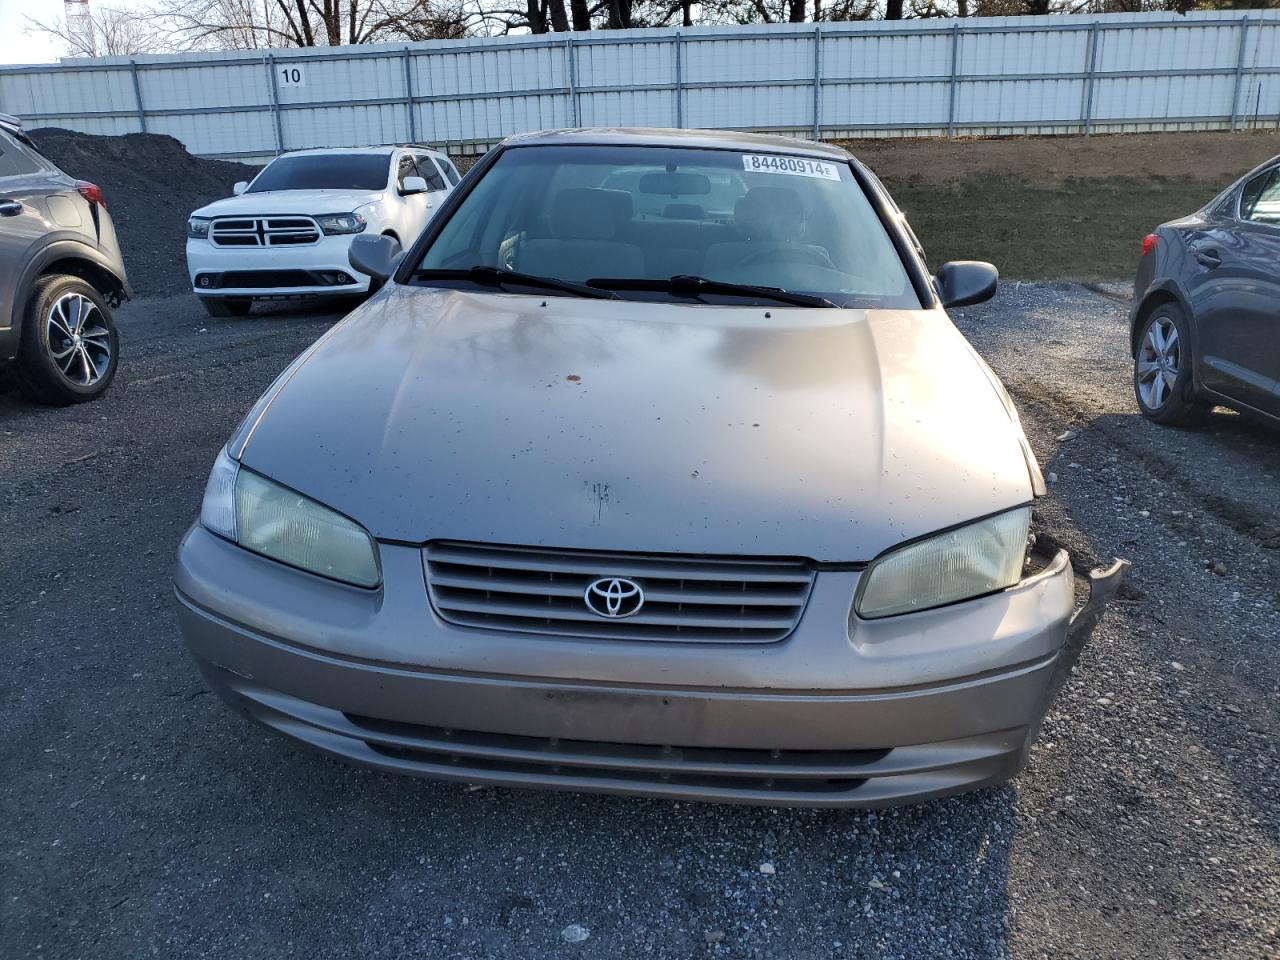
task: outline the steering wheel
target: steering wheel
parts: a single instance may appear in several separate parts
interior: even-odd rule
[[[764,261],[801,264],[821,267],[829,269],[836,269],[828,253],[818,248],[807,245],[788,246],[767,248],[749,254],[739,262],[738,267],[749,267]]]

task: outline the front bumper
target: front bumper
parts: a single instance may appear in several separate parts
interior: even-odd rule
[[[324,236],[315,244],[292,247],[218,247],[206,240],[189,238],[186,247],[188,272],[193,291],[197,296],[209,298],[273,298],[315,296],[338,296],[363,293],[369,291],[370,277],[353,269],[348,259],[352,235]]]
[[[819,572],[802,623],[787,640],[750,649],[704,644],[567,640],[452,627],[436,618],[427,599],[419,549],[382,545],[385,585],[379,592],[346,588],[273,564],[194,527],[182,544],[176,580],[180,629],[212,688],[239,711],[307,746],[368,767],[467,782],[774,805],[872,807],[943,796],[1006,780],[1021,768],[1042,717],[1122,574],[1121,563],[1095,581],[1091,602],[1073,618],[1071,572],[1064,552],[1047,569],[1007,592],[939,610],[856,625],[852,640],[846,623],[856,572]]]

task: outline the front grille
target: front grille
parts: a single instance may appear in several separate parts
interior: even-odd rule
[[[782,640],[794,629],[803,612],[813,582],[813,566],[806,560],[690,557],[562,551],[438,541],[425,548],[426,574],[431,602],[444,621],[461,626],[549,635],[626,640],[764,643]],[[644,604],[636,614],[620,619],[606,619],[593,612],[583,599],[588,586],[599,578],[623,577],[635,582],[644,590]]]
[[[239,289],[289,287],[303,287],[319,285],[319,281],[312,272],[303,270],[263,270],[259,271],[228,271],[222,274],[217,285],[221,287]]]
[[[347,713],[344,717],[367,736],[366,744],[378,754],[413,763],[435,764],[446,763],[477,772],[531,774],[541,778],[592,779],[641,783],[653,782],[714,789],[818,793],[845,793],[857,789],[891,751],[887,749],[814,751],[667,746],[573,740],[455,730],[385,720]]]
[[[310,217],[277,217],[224,218],[213,220],[210,231],[210,239],[213,245],[221,247],[273,247],[306,245],[318,243],[322,232]]]

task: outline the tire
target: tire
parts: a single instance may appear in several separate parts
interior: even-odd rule
[[[1133,374],[1135,395],[1142,414],[1153,422],[1170,426],[1189,426],[1203,423],[1207,418],[1211,407],[1195,395],[1189,321],[1185,313],[1176,303],[1165,303],[1156,307],[1144,322],[1138,338]]]
[[[38,279],[26,306],[16,376],[20,385],[29,396],[40,402],[53,405],[68,405],[96,399],[108,389],[114,377],[118,362],[119,340],[112,313],[100,292],[80,277],[62,274],[54,274]]]
[[[250,313],[253,302],[250,298],[219,299],[211,298],[200,298],[201,302],[209,316],[219,318],[244,317]]]

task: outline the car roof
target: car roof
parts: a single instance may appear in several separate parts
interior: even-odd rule
[[[378,146],[315,148],[287,151],[279,155],[282,156],[361,154],[379,155],[389,157],[396,150],[405,149],[442,155],[442,151],[430,146],[422,144],[390,144]]]
[[[578,128],[540,131],[512,136],[503,141],[503,145],[580,145],[659,146],[766,151],[844,161],[852,160],[852,155],[840,147],[792,137],[720,130],[641,128]]]

